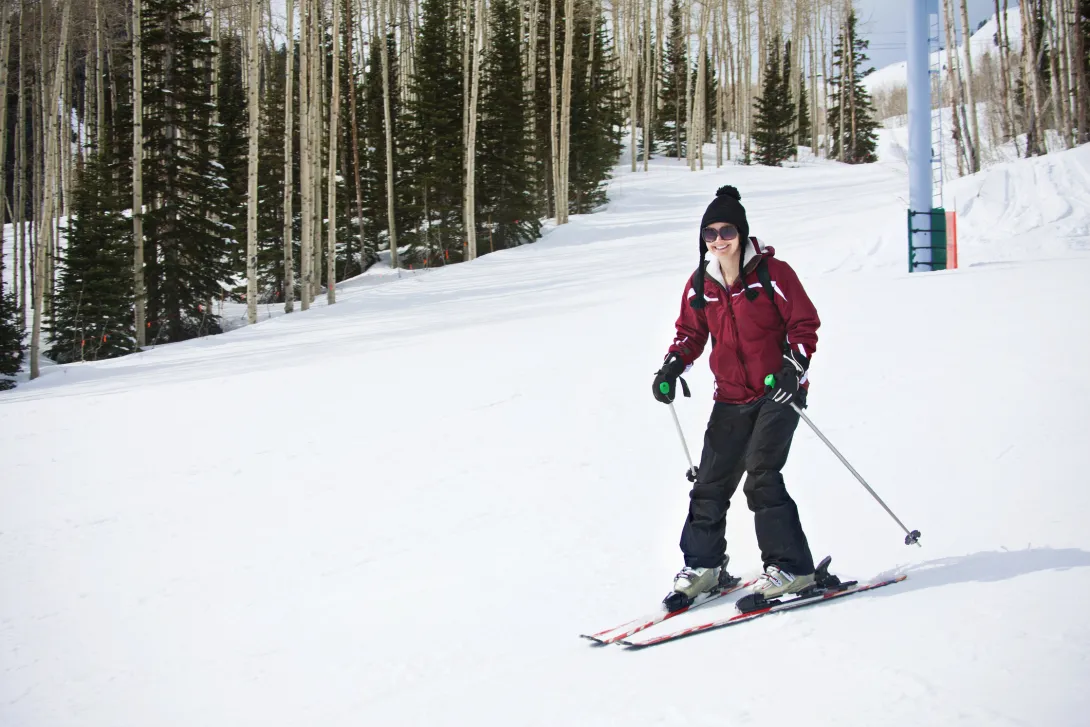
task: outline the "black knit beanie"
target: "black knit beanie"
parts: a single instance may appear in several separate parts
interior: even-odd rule
[[[741,194],[735,187],[727,185],[719,188],[714,199],[708,206],[702,218],[698,232],[699,250],[699,262],[693,281],[694,296],[690,300],[691,307],[695,309],[705,308],[704,289],[704,259],[707,252],[707,246],[703,239],[702,229],[713,223],[724,222],[734,225],[738,229],[741,243],[745,244],[749,236],[749,229],[745,209],[740,202]]]

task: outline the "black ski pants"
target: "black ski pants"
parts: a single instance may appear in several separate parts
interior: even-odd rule
[[[786,490],[781,471],[786,462],[799,415],[792,407],[763,399],[740,405],[715,403],[705,435],[697,479],[690,494],[690,506],[680,543],[688,567],[713,567],[721,564],[726,550],[725,531],[727,509],[744,471],[746,479],[743,489],[750,509],[754,514],[756,534],[764,565],[775,565],[792,574],[800,575],[814,573],[814,562],[800,522],[796,504]]]

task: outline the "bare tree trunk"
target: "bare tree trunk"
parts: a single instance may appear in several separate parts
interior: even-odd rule
[[[1003,25],[1005,14],[1001,9],[999,0],[994,0],[995,11],[997,20],[996,42],[999,61],[999,87],[1002,107],[1001,111],[1002,125],[1002,136],[1004,141],[1010,138],[1012,131],[1012,120],[1010,114],[1009,85],[1009,58],[1004,44]]]
[[[1039,88],[1040,80],[1038,69],[1038,50],[1035,43],[1032,11],[1027,2],[1022,2],[1020,6],[1022,13],[1023,41],[1023,51],[1025,71],[1025,78],[1029,88],[1030,96],[1027,100],[1027,105],[1032,102],[1027,142],[1027,156],[1043,153],[1044,149],[1041,138],[1044,127],[1042,116],[1042,107]]]
[[[684,36],[683,52],[684,78],[686,93],[685,123],[686,139],[686,159],[692,169],[693,151],[693,102],[690,47],[691,43],[691,28],[692,0],[682,0]]]
[[[333,0],[331,4],[332,22],[332,85],[330,101],[330,113],[328,150],[327,189],[327,267],[326,271],[327,283],[327,305],[336,304],[336,268],[337,188],[336,183],[337,175],[338,143],[340,132],[340,79],[341,73],[340,52],[341,38],[339,4],[338,0]]]
[[[722,47],[720,21],[718,13],[712,12],[712,66],[718,75],[719,81],[716,88],[715,121],[716,156],[716,168],[722,167],[723,162],[723,141],[722,137],[723,103],[726,81],[722,66]]]
[[[966,153],[967,144],[959,120],[959,110],[961,102],[956,46],[954,42],[955,32],[950,4],[951,0],[943,0],[943,24],[945,29],[947,73],[950,89],[953,135],[955,142],[955,152],[959,177],[965,174],[965,163],[962,158],[969,159]],[[971,171],[972,167],[971,161],[968,166]]]
[[[627,50],[629,89],[629,122],[631,142],[630,149],[631,171],[635,172],[637,168],[637,155],[638,143],[637,134],[639,86],[639,13],[636,4],[639,0],[628,0],[624,5],[628,40]]]
[[[312,88],[315,92],[312,134],[314,153],[314,209],[315,223],[312,250],[313,259],[312,264],[311,301],[316,300],[321,288],[323,245],[323,219],[324,221],[322,176],[323,170],[323,131],[328,107],[327,98],[327,67],[324,43],[325,39],[324,3],[318,0],[315,6],[315,23],[313,27],[314,38],[313,45],[318,60],[310,66],[315,79]]]
[[[19,66],[17,116],[15,131],[16,146],[15,211],[18,239],[16,248],[18,264],[12,275],[17,287],[17,302],[19,313],[20,330],[24,330],[26,321],[27,283],[27,243],[26,204],[27,154],[26,127],[25,42],[24,29],[25,1],[20,0],[19,25]]]
[[[294,305],[293,232],[293,142],[294,122],[293,118],[294,96],[293,86],[295,45],[294,36],[294,13],[293,0],[286,0],[287,29],[286,46],[285,99],[284,163],[283,203],[284,207],[283,226],[283,262],[284,280],[283,289],[285,313],[293,313]]]
[[[1088,80],[1085,65],[1082,61],[1090,50],[1085,47],[1084,34],[1079,24],[1079,15],[1076,11],[1075,18],[1075,24],[1071,31],[1075,44],[1075,61],[1077,81],[1076,85],[1078,90],[1076,98],[1077,107],[1078,143],[1084,143],[1090,140],[1090,126],[1087,118],[1090,107],[1090,84]]]
[[[574,0],[566,0],[565,9],[565,38],[562,76],[560,132],[560,185],[558,199],[558,224],[567,224],[569,217],[569,173],[572,79],[572,71],[575,42],[574,23],[575,7]]]
[[[653,80],[657,74],[652,64],[652,0],[644,0],[644,65],[645,69],[644,80],[643,146],[644,150],[644,172],[649,171],[649,159],[651,155],[651,139],[652,99],[651,93],[653,85]]]
[[[480,59],[483,52],[484,35],[486,22],[484,0],[476,0],[472,19],[467,18],[467,33],[470,26],[473,32],[470,86],[468,135],[466,139],[464,160],[465,180],[464,207],[464,224],[467,237],[467,249],[466,260],[474,260],[477,256],[475,208],[475,172],[477,111],[480,83]]]
[[[525,85],[527,96],[536,107],[536,67],[538,40],[538,18],[540,10],[539,0],[532,0],[528,20],[528,29],[529,37],[528,42]],[[526,132],[530,142],[528,146],[528,157],[531,161],[536,159],[537,139],[535,114],[526,114]]]
[[[360,169],[356,93],[356,66],[353,45],[353,33],[352,18],[353,14],[346,0],[347,46],[347,53],[349,68],[349,88],[352,149],[358,233],[360,242],[360,268],[362,272],[364,261],[364,241],[365,237],[364,220],[362,205],[362,190]],[[430,224],[425,213],[425,225]]]
[[[53,220],[58,189],[56,184],[55,171],[58,158],[57,118],[60,95],[60,85],[63,81],[71,5],[67,0],[63,0],[61,27],[57,49],[57,57],[51,87],[45,96],[48,100],[43,119],[46,125],[45,137],[48,141],[48,150],[46,154],[46,176],[41,187],[42,195],[42,214],[36,221],[40,230],[36,254],[35,274],[37,279],[34,294],[34,312],[32,328],[30,358],[30,379],[36,379],[40,374],[40,345],[46,277],[46,258],[50,245],[45,241],[52,236]],[[44,77],[45,69],[44,63],[41,71]],[[139,0],[134,5],[139,7]]]
[[[1050,95],[1052,102],[1054,121],[1061,135],[1066,149],[1071,147],[1070,125],[1068,122],[1066,85],[1063,70],[1063,64],[1065,57],[1062,35],[1056,21],[1056,15],[1053,11],[1053,3],[1045,3],[1046,22],[1049,32],[1053,51],[1050,55],[1051,85]],[[1062,0],[1054,0],[1060,7],[1056,8],[1057,12],[1062,11]]]
[[[250,5],[247,82],[249,122],[248,133],[248,184],[247,207],[247,246],[246,263],[247,285],[247,316],[249,324],[255,324],[257,320],[257,268],[258,173],[259,169],[258,143],[260,110],[258,101],[259,83],[258,33],[261,20],[260,13],[260,5],[258,0],[248,0]]]
[[[314,21],[312,9],[313,0],[301,0],[300,9],[299,95],[300,179],[301,211],[300,259],[300,306],[303,311],[308,310],[311,302],[311,272],[314,217],[313,202],[313,174],[311,120],[313,95],[311,90],[312,82],[311,66],[313,62],[311,55],[311,25]]]
[[[96,80],[95,84],[96,100],[96,123],[97,145],[100,150],[105,149],[106,139],[105,114],[105,84],[103,76],[105,71],[104,61],[105,57],[103,50],[103,21],[101,4],[100,0],[96,0]]]
[[[557,117],[558,113],[557,104],[556,71],[556,0],[550,0],[549,78],[550,86],[550,143],[554,209],[557,225],[562,224],[560,205],[560,162],[559,158]]]
[[[707,73],[706,62],[707,40],[707,30],[710,14],[709,0],[705,0],[701,4],[699,26],[699,34],[696,88],[696,94],[694,100],[694,116],[691,145],[694,149],[691,158],[690,169],[695,171],[697,167],[703,170],[703,145],[706,128],[706,101]]]
[[[395,197],[393,163],[394,159],[393,152],[394,139],[392,125],[388,52],[386,28],[388,27],[385,5],[391,0],[380,2],[381,29],[380,50],[383,90],[383,102],[386,150],[387,211],[391,261],[391,268],[399,268],[395,213]]]
[[[0,8],[0,58],[0,271],[4,266],[3,261],[4,257],[2,240],[6,219],[5,214],[7,207],[6,198],[6,163],[8,119],[8,72],[11,42],[10,33],[12,17],[11,8]],[[3,281],[0,277],[0,297],[3,297]],[[19,143],[20,139],[16,138],[15,143]]]
[[[971,29],[969,25],[967,0],[961,0],[961,19],[964,43],[964,59],[966,99],[968,106],[971,135],[968,141],[971,152],[972,168],[973,173],[980,171],[980,141],[978,119],[974,96],[973,83],[973,72],[971,50]]]
[[[725,37],[725,44],[724,53],[726,60],[730,82],[731,96],[731,105],[726,132],[726,160],[730,161],[732,156],[731,143],[731,132],[738,133],[737,114],[738,103],[737,99],[739,82],[733,42],[730,27],[730,20],[728,10],[728,0],[723,1],[723,15],[722,19]]]
[[[133,0],[133,36],[132,40],[133,54],[133,143],[132,166],[133,203],[132,209],[134,251],[133,265],[135,314],[134,318],[136,345],[138,350],[146,345],[146,293],[144,265],[142,163],[144,158],[142,121],[143,113],[143,100],[142,87],[143,83],[142,62],[141,0]]]

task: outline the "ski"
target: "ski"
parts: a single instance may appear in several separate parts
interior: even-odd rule
[[[799,596],[786,601],[772,600],[762,607],[745,613],[738,613],[730,617],[712,621],[644,640],[630,640],[627,636],[613,640],[631,649],[640,649],[715,629],[722,628],[758,618],[767,614],[817,604],[901,582],[907,578],[904,573],[892,578],[864,585],[858,585],[853,582],[841,584],[814,594]]]
[[[757,581],[754,579],[744,582],[737,578],[733,585],[698,595],[690,605],[673,611],[668,611],[663,608],[649,615],[626,622],[614,627],[592,634],[580,634],[581,638],[585,638],[599,645],[608,645],[630,637],[657,624],[740,590],[751,586]]]

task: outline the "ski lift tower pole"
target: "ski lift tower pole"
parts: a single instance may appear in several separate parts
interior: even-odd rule
[[[932,177],[930,60],[929,55],[929,10],[936,0],[908,0],[907,39],[907,81],[909,149],[908,153],[909,185],[908,233],[909,237],[909,271],[932,269]]]

